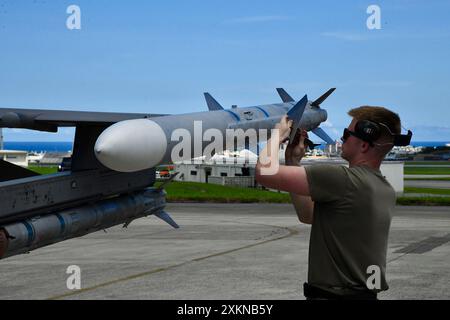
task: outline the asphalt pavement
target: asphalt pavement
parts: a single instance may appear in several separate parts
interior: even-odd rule
[[[307,267],[310,226],[299,224],[292,206],[288,204],[169,204],[167,209],[182,228],[175,230],[155,217],[143,218],[135,221],[126,229],[118,227],[63,242],[22,255],[0,260],[0,299],[256,299],[303,299],[301,284],[307,280]],[[450,299],[450,275],[448,271],[450,263],[450,209],[446,207],[397,207],[391,230],[388,252],[387,276],[390,289],[380,295],[380,299]],[[73,289],[74,268],[79,268],[81,290]]]

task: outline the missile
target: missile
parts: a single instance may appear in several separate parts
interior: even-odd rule
[[[135,172],[151,168],[161,164],[175,163],[174,154],[177,161],[187,160],[205,155],[205,149],[210,150],[213,142],[223,150],[229,149],[228,141],[242,138],[246,130],[253,129],[257,135],[257,139],[269,139],[271,131],[284,115],[294,116],[294,125],[295,129],[299,128],[316,133],[320,129],[320,137],[328,143],[333,143],[332,139],[322,130],[318,126],[327,119],[327,112],[318,106],[331,94],[332,89],[314,102],[308,101],[307,94],[299,101],[294,101],[283,89],[279,88],[278,92],[284,103],[272,104],[241,108],[224,109],[209,93],[205,93],[205,97],[209,111],[156,117],[145,119],[126,120],[114,124],[103,131],[95,143],[94,152],[97,159],[105,166],[113,170],[121,172]]]
[[[125,228],[135,219],[150,215],[154,215],[163,220],[175,228],[179,227],[164,210],[165,204],[165,191],[161,189],[149,188],[146,190],[101,201],[91,205],[86,205],[62,211],[11,223],[0,227],[0,259],[31,251],[38,248],[69,239],[79,237],[97,231],[106,229],[122,223]]]

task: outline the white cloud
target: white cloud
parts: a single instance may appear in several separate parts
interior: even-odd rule
[[[322,129],[330,135],[332,139],[336,139],[335,140],[340,138],[342,134],[342,130],[339,130],[336,128],[334,126],[329,120],[326,121],[321,123],[321,125]]]
[[[320,125],[330,128],[333,127],[333,124],[328,120],[324,122]]]

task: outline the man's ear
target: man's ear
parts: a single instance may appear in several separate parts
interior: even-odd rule
[[[361,152],[363,153],[367,153],[370,149],[370,144],[367,142],[363,141],[360,147]]]

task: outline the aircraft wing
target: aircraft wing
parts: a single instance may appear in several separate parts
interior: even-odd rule
[[[164,116],[167,114],[161,114],[121,113],[100,112],[80,111],[47,110],[33,109],[7,108],[0,108],[0,127],[11,128],[22,128],[43,131],[56,132],[58,127],[73,127],[79,125],[90,125],[107,126],[120,121],[133,119],[150,118],[160,116]]]

